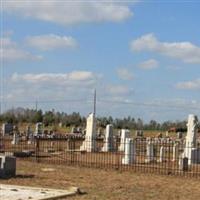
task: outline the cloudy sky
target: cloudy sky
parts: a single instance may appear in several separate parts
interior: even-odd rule
[[[50,0],[46,1],[30,0],[1,0],[1,46],[0,50],[1,56],[1,104],[3,110],[20,106],[34,108],[37,100],[38,107],[45,110],[53,108],[60,111],[70,112],[77,111],[84,115],[92,111],[92,100],[95,87],[97,91],[97,115],[111,115],[115,117],[131,116],[135,118],[139,117],[145,120],[155,119],[159,121],[168,120],[185,119],[190,112],[199,115],[200,109],[200,1],[150,1],[146,0],[142,1],[94,1],[90,0],[84,1]]]

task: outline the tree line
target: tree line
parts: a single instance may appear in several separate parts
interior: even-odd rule
[[[27,109],[21,108],[15,108],[17,109],[12,109],[0,115],[0,122],[2,123],[4,122],[16,124],[19,123],[32,123],[43,122],[45,126],[54,125],[56,125],[60,123],[65,127],[75,126],[76,127],[85,127],[86,125],[86,117],[80,115],[80,113],[74,112],[70,114],[65,113],[63,112],[47,111],[43,112],[42,110]],[[143,120],[139,118],[135,118],[130,116],[122,118],[114,118],[111,116],[107,117],[97,117],[97,125],[98,127],[105,128],[107,124],[113,124],[115,128],[121,129],[122,128],[132,129],[139,130],[168,130],[173,127],[173,128],[180,129],[186,129],[186,121],[167,121],[160,123],[155,120],[151,120],[147,123],[143,123],[145,122]],[[200,123],[199,126],[200,128]]]

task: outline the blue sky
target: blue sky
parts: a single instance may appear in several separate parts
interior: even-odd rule
[[[200,2],[196,1],[97,1],[41,1],[21,0],[9,1],[1,0],[1,100],[4,110],[15,106],[34,107],[37,99],[39,107],[45,110],[55,108],[56,110],[69,112],[77,111],[84,115],[92,111],[92,96],[95,87],[97,91],[97,115],[111,115],[115,117],[132,116],[136,118],[140,117],[146,121],[153,119],[160,121],[169,120],[181,120],[186,118],[189,113],[199,114],[200,110],[200,20]]]

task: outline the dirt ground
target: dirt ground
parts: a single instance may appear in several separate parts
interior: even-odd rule
[[[17,161],[17,177],[5,180],[0,179],[0,183],[5,184],[10,184],[30,186],[37,186],[61,189],[65,189],[69,186],[76,186],[87,194],[77,195],[66,199],[73,200],[147,200],[196,200],[200,198],[200,179],[169,176],[150,174],[146,174],[131,172],[122,172],[111,170],[92,169],[75,167],[41,164],[25,161]],[[52,168],[56,171],[48,172],[43,172],[43,168]]]

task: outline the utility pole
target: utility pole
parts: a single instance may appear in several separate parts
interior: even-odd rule
[[[0,114],[4,113],[3,112],[3,103],[4,99],[3,96],[4,91],[3,87],[4,81],[3,76],[4,78],[3,73],[4,75],[3,68],[3,51],[0,51],[1,52],[0,55]],[[0,12],[0,38],[2,38],[3,38],[3,12]],[[0,1],[0,7],[2,11],[3,9],[3,1]],[[0,42],[0,47],[3,48],[3,40],[1,39]]]
[[[93,113],[94,111],[94,117],[96,114],[96,88],[94,91],[94,108]]]
[[[35,106],[36,112],[38,108],[38,101],[36,99]]]

